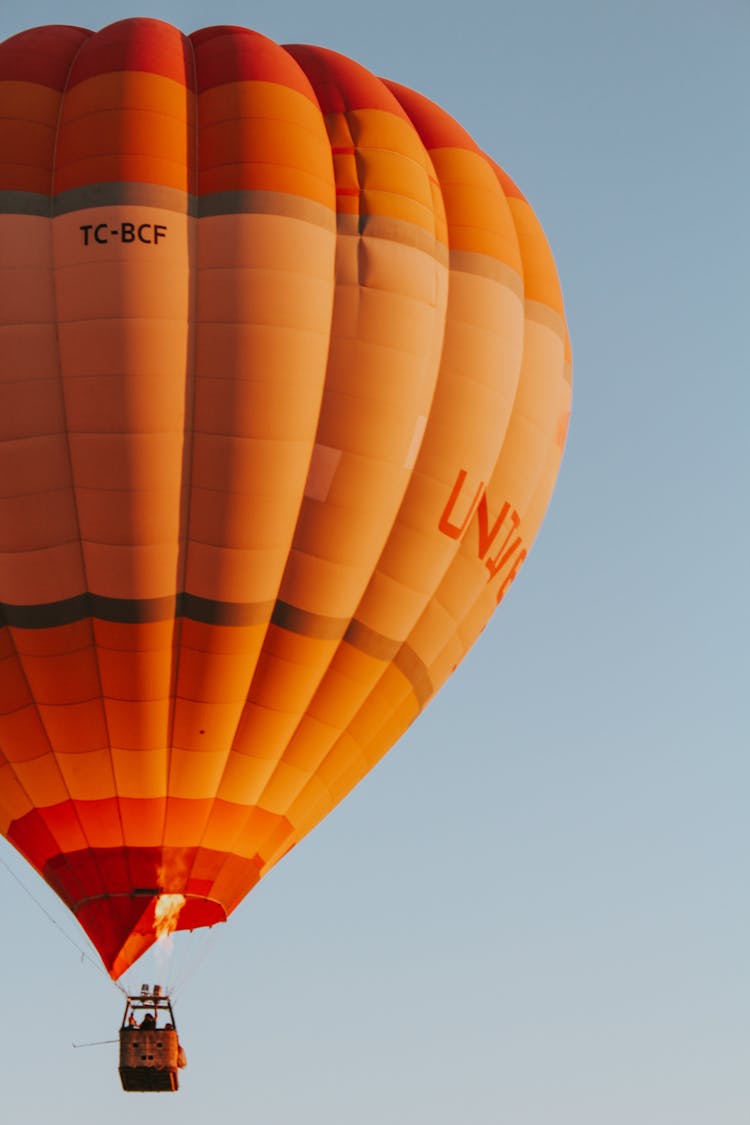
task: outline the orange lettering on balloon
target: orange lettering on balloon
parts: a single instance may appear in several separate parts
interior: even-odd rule
[[[484,485],[481,480],[473,499],[467,509],[463,521],[459,524],[450,523],[450,519],[457,500],[468,474],[465,469],[460,469],[450,496],[439,521],[439,530],[453,539],[460,539],[466,528],[470,519],[483,492]]]

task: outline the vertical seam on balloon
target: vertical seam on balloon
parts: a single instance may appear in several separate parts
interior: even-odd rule
[[[190,525],[192,506],[192,478],[194,462],[196,375],[198,324],[198,310],[200,218],[199,171],[200,167],[199,90],[195,46],[190,36],[184,36],[190,48],[193,70],[193,178],[188,177],[188,189],[192,188],[197,202],[193,240],[194,260],[190,263],[190,214],[187,221],[188,255],[190,305],[187,325],[189,337],[185,393],[185,415],[184,424],[186,443],[189,447],[183,458],[184,509],[182,515],[184,522],[184,539],[181,531],[181,544],[182,557],[178,560],[177,593],[173,655],[174,664],[171,701],[171,710],[167,748],[167,771],[165,793],[164,821],[162,835],[162,864],[166,842],[166,831],[170,809],[170,785],[180,668],[184,619],[181,609],[182,594],[187,592],[187,562],[190,540]],[[198,845],[185,876],[184,894],[193,874],[200,850]]]
[[[63,788],[67,794],[82,833],[85,838],[82,825],[66,782],[58,764],[48,732],[41,715],[37,701],[31,688],[27,671],[17,646],[12,629],[6,622],[3,607],[0,603],[0,620],[2,627],[6,628],[9,642],[12,647],[25,686],[47,743],[48,750],[60,779]],[[20,789],[27,799],[30,807],[29,812],[35,812],[37,807],[28,790],[15,770],[16,763],[11,760],[3,752],[3,759],[10,768]],[[53,198],[50,184],[50,189],[48,197],[49,209],[48,222],[52,219]],[[56,836],[47,828],[52,839],[60,846]],[[9,826],[21,819],[17,817],[10,821]],[[62,106],[63,92],[60,92],[60,111]],[[73,56],[72,66],[78,54],[77,50]],[[54,153],[53,151],[52,168],[54,176]],[[64,858],[67,866],[67,857]]]
[[[214,808],[230,762],[235,749],[237,734],[241,727],[260,662],[262,658],[269,629],[273,619],[273,615],[269,619],[263,641],[260,646],[255,667],[249,683],[246,697],[242,707],[222,770],[215,789],[211,806],[205,820],[198,847],[202,847]],[[253,810],[257,805],[257,800],[255,805],[248,809],[243,825],[233,836],[231,842],[226,848],[225,857],[220,864],[213,882],[215,884],[220,872],[224,869],[230,857],[236,854],[232,849],[236,847],[246,829],[252,815]],[[313,455],[320,422],[320,412],[325,393],[325,386],[326,380],[324,376],[319,409],[319,416],[318,427],[311,448],[311,460]],[[306,78],[306,73],[301,65],[290,51],[282,45],[280,49],[285,52]],[[314,88],[310,82],[312,93],[321,116],[324,116]],[[304,502],[304,484],[301,496],[295,531]],[[277,593],[277,600],[283,585],[285,567],[281,574]],[[333,311],[334,301],[331,302],[331,321],[329,327],[329,350],[333,318]],[[332,161],[331,170],[333,182],[335,190],[335,173]],[[294,532],[290,544],[290,551],[294,541]],[[335,275],[334,277],[334,299],[335,301]],[[263,787],[261,793],[265,790],[266,782]],[[334,222],[337,217],[334,213]]]
[[[357,248],[356,319],[358,323],[361,306],[362,284],[361,273],[361,249],[363,237],[363,221],[361,200],[363,184],[357,157],[358,147],[355,141],[349,118],[350,108],[346,98],[346,92],[337,82],[337,88],[345,108],[340,113],[347,132],[354,158],[354,166],[357,183]],[[335,322],[336,295],[339,289],[338,281],[334,275],[334,288],[329,335],[329,348],[326,363],[326,370],[320,404],[318,422],[313,447],[313,455],[319,439],[323,418],[331,350],[334,342],[333,329]],[[260,807],[269,786],[274,780],[279,764],[283,762],[284,756],[290,742],[305,717],[307,706],[298,717],[293,730],[279,756],[274,762],[271,772],[263,784],[257,796],[256,803]],[[327,674],[336,649],[335,648],[316,686],[308,700],[309,705]],[[289,552],[294,549],[299,521],[305,501],[303,494]],[[336,173],[333,158],[333,146],[329,138],[328,142],[331,149],[334,190],[336,185]],[[288,559],[281,578],[280,591],[284,589],[284,578],[289,562]],[[338,244],[341,237],[337,222],[336,237],[336,252],[338,255]],[[236,846],[241,837],[241,832],[237,832],[232,844]],[[296,838],[293,828],[291,834],[292,842]],[[248,698],[253,686],[251,682]],[[234,739],[232,747],[234,750]]]
[[[174,740],[184,619],[182,608],[183,595],[186,591],[187,563],[190,539],[191,500],[194,451],[194,423],[195,415],[197,326],[199,269],[198,256],[200,222],[198,205],[194,221],[194,233],[191,237],[191,219],[189,206],[186,223],[189,299],[187,326],[188,342],[186,359],[185,386],[184,438],[180,502],[181,506],[174,625],[172,644],[172,681],[170,687],[170,711],[168,725],[164,813],[161,842],[162,862],[166,843],[166,831],[169,815],[170,781],[174,747]],[[187,176],[188,198],[193,194],[198,200],[199,152],[200,137],[197,62],[194,43],[190,36],[182,36],[189,48],[193,72],[192,100],[193,128],[192,176]],[[191,239],[193,248],[194,260],[190,258]]]
[[[435,590],[432,598],[453,622],[455,626],[450,633],[444,637],[444,642],[438,652],[437,659],[442,655],[446,648],[458,634],[463,623],[469,619],[477,605],[482,599],[484,588],[480,590],[460,619],[456,617],[440,599],[440,591],[460,556],[464,540],[461,540],[456,551]],[[524,312],[524,323],[523,342],[519,365],[519,377],[516,387],[503,441],[499,447],[494,466],[487,479],[491,483],[497,472],[505,450],[505,443],[514,413],[514,408],[520,387],[527,330],[528,318]],[[413,625],[399,652],[410,645],[414,635],[424,617],[426,607]],[[522,271],[524,266],[523,244],[518,236],[518,227],[511,209],[510,214],[518,240]],[[497,175],[498,183],[503,194],[507,195],[502,179]],[[432,698],[438,689],[438,685],[433,684]],[[492,169],[492,163],[483,152],[483,156]],[[499,603],[496,603],[490,613],[491,617]],[[429,699],[421,704],[420,710],[425,707]],[[538,476],[543,470],[543,464],[538,471]],[[470,646],[466,645],[464,649],[464,655]],[[522,272],[522,284],[526,275]]]
[[[88,41],[86,38],[78,47],[72,57],[65,80],[61,91],[52,157],[49,194],[50,252],[50,267],[56,310],[57,312],[54,254],[54,232],[52,226],[54,215],[54,181],[57,145],[65,95],[70,74],[81,50]],[[72,796],[66,780],[58,763],[56,754],[37,702],[31,689],[27,673],[10,628],[8,634],[15,652],[35,710],[46,739],[63,787],[67,793],[72,812],[78,824],[83,838],[91,850],[90,842],[80,817],[76,801]],[[55,323],[55,333],[57,362],[57,372],[63,406],[63,414],[66,421],[65,402],[62,385],[58,323],[56,314]],[[77,880],[75,872],[69,863],[67,854],[61,849],[59,853],[72,876]],[[99,876],[103,890],[106,894],[106,885],[102,873],[94,858],[93,862]],[[68,458],[71,475],[71,487],[75,496],[70,451],[68,442]],[[54,833],[47,827],[51,837],[59,843]],[[92,626],[92,647],[94,647]],[[17,778],[24,792],[25,788]],[[80,545],[80,525],[79,527],[79,547]],[[37,808],[32,801],[32,809]],[[68,438],[66,425],[65,437]]]
[[[431,175],[445,215],[445,207],[440,182],[428,150],[418,130],[407,114],[407,119],[418,141],[421,145],[427,164],[424,174]],[[307,779],[300,788],[295,798],[295,802],[308,787],[313,779],[317,777],[319,771],[339,744],[341,739],[348,729],[348,725],[334,738],[325,752],[319,759],[316,766],[309,774]],[[429,423],[429,417],[440,374],[446,323],[446,316],[444,310],[440,347],[435,356],[436,371],[433,392],[427,410],[426,422],[420,441],[420,448]],[[308,702],[308,707],[320,691],[340,650],[345,643],[345,637],[342,637],[331,655],[326,668]],[[393,529],[393,525],[386,537],[368,582],[352,615],[352,622],[356,619],[358,609],[374,575],[377,571],[380,560],[390,538]],[[362,216],[361,197],[362,185],[360,177],[360,165],[356,163],[357,176],[360,187],[360,212],[358,222],[358,244],[362,245],[366,227],[367,216]],[[400,511],[416,466],[418,455],[417,449],[412,463],[409,467],[409,478],[405,484],[400,503],[394,515],[394,525]],[[296,725],[279,760],[283,761],[286,753],[305,719],[307,712],[307,707]],[[343,115],[356,154],[360,146],[355,141],[349,121],[349,110],[347,106]],[[337,803],[332,793],[329,785],[321,781],[320,783],[330,795],[330,801],[320,800],[320,804],[327,804],[330,810]],[[437,242],[438,227],[435,206],[435,197],[431,193],[432,203],[433,229],[433,236]],[[376,683],[375,688],[379,684],[389,665],[395,661],[396,655],[385,663]],[[448,295],[448,287],[450,283],[450,268],[446,272],[446,285],[445,308],[447,311]],[[364,707],[373,691],[371,691],[362,702],[355,715]],[[361,294],[362,282],[358,283],[358,294]],[[358,267],[362,259],[358,252]],[[295,843],[298,838],[295,828],[294,837]],[[343,92],[339,88],[342,98],[346,105]]]
[[[194,871],[204,848],[204,841],[215,807],[219,792],[233,749],[234,741],[247,701],[246,696],[226,757],[209,806],[205,814],[200,834],[186,879],[186,886]],[[194,59],[196,99],[195,116],[197,132],[195,154],[196,162],[195,171],[196,179],[195,186],[198,203],[196,223],[196,251],[200,237],[200,207],[198,146],[200,134],[198,128],[199,113],[198,94],[197,57],[192,39],[190,39]],[[212,891],[220,874],[234,853],[227,847],[212,880]],[[197,296],[199,271],[196,267],[196,313],[197,315]],[[196,315],[196,339],[199,328]],[[248,686],[248,697],[252,682],[252,678]],[[258,655],[259,660],[262,652],[262,645]]]
[[[53,234],[52,249],[52,263],[53,285],[56,313],[55,323],[58,363],[58,376],[61,388],[69,469],[78,531],[78,539],[85,590],[87,597],[90,593],[81,529],[78,499],[71,453],[66,400],[64,389],[59,331],[59,311],[57,273]],[[122,843],[124,862],[132,885],[132,880],[121,809],[112,754],[111,740],[93,616],[88,617],[91,634],[92,648],[96,666],[100,703],[106,737],[106,746],[110,767]],[[71,61],[62,89],[53,150],[51,196],[54,210],[54,197],[53,193],[58,143],[65,101],[72,72],[82,48],[97,36],[95,32],[81,45]],[[109,897],[106,882],[94,856],[96,849],[92,848],[87,834],[81,825],[83,835],[87,839],[94,864],[100,875],[105,898]]]
[[[415,631],[424,617],[425,612],[427,612],[428,606],[425,607],[411,627],[407,636],[400,646],[398,651],[394,656],[391,662],[399,668],[398,661],[399,656],[409,650],[413,653],[417,653],[411,643]],[[460,551],[460,544],[451,558],[442,575],[433,593],[431,600],[435,599],[446,576],[454,565]],[[437,688],[429,674],[429,670],[427,664],[425,667],[431,687],[430,693],[425,698],[421,698],[417,692],[417,701],[420,713],[436,692]],[[495,465],[490,475],[490,480],[496,469],[502,453],[503,445],[501,444],[498,450],[495,460]],[[377,682],[373,691],[377,690],[377,686],[381,681],[387,668],[384,668],[382,673]],[[462,621],[466,619],[466,614],[459,622],[453,618],[457,627],[460,627]],[[367,702],[365,699],[358,709],[357,713],[358,715]],[[445,644],[449,643],[455,634],[456,630],[451,634]],[[367,743],[368,747],[375,739],[376,735]],[[439,188],[441,183],[436,176],[436,182]],[[509,424],[512,413],[511,407],[508,424]],[[502,183],[500,183],[500,189],[504,192]],[[440,651],[442,653],[445,648],[444,644]],[[335,743],[331,750],[332,753],[335,748]],[[484,157],[489,165],[490,161]],[[525,327],[525,317],[524,319],[524,329]],[[520,371],[520,363],[519,365],[519,373]],[[520,279],[523,281],[523,277]]]

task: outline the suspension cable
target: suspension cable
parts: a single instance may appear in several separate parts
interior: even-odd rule
[[[0,854],[0,863],[43,914],[57,929],[60,934],[80,953],[81,959],[85,959],[101,973],[123,994],[127,995],[126,991],[117,981],[113,981],[99,961],[95,959],[83,948],[73,938],[60,924],[25,884],[18,874],[11,868]]]

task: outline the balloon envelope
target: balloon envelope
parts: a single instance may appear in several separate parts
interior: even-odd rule
[[[155,913],[168,894],[185,897],[176,925],[188,929],[224,920],[261,877],[338,803],[403,733],[466,653],[519,571],[548,504],[562,454],[570,402],[570,360],[559,283],[545,237],[525,197],[455,121],[425,98],[323,48],[277,45],[248,29],[212,27],[188,37],[161,21],[131,18],[96,33],[73,27],[36,28],[0,44],[0,829],[73,910],[115,977],[155,940]]]

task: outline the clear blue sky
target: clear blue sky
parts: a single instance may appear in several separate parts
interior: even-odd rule
[[[562,276],[574,353],[574,410],[568,449],[550,513],[522,575],[483,638],[435,702],[373,775],[253,893],[221,932],[179,943],[177,969],[206,954],[178,997],[177,1017],[190,1061],[179,1096],[145,1101],[119,1091],[114,1045],[72,1050],[70,1043],[113,1038],[122,1011],[119,995],[1,868],[3,1017],[0,1021],[0,1115],[4,1122],[126,1123],[157,1112],[162,1123],[251,1122],[268,1125],[746,1125],[748,1118],[748,820],[749,760],[747,526],[750,249],[747,217],[750,8],[745,0],[639,0],[629,3],[382,0],[371,7],[332,0],[152,4],[146,13],[119,3],[25,1],[0,13],[0,38],[37,23],[66,22],[97,28],[128,15],[157,15],[188,31],[212,23],[247,24],[281,42],[320,42],[427,94],[453,113],[522,186],[545,224]],[[0,854],[76,941],[83,940],[57,901],[4,844]],[[165,975],[149,960],[128,979],[135,986]]]

